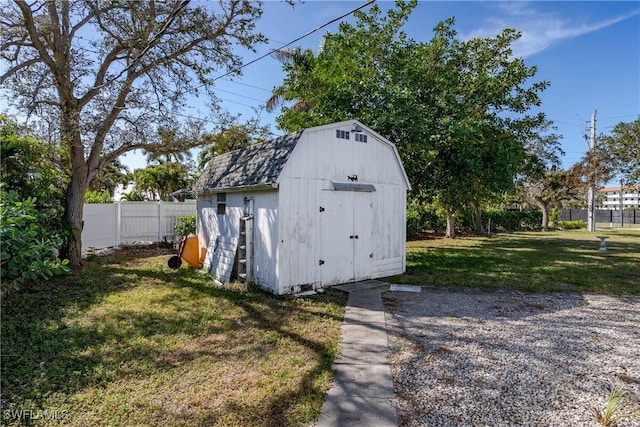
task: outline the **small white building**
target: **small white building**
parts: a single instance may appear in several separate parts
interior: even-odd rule
[[[356,120],[310,128],[240,150],[214,157],[194,186],[197,196],[197,231],[200,247],[206,247],[205,265],[217,281],[227,282],[233,270],[241,277],[277,294],[295,293],[343,283],[402,274],[406,268],[406,195],[410,186],[395,145]]]

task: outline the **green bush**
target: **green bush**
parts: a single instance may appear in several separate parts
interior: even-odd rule
[[[420,232],[426,230],[433,230],[438,231],[446,229],[446,219],[439,214],[437,209],[433,205],[426,203],[422,203],[416,200],[409,200],[407,206],[407,236],[414,236]]]
[[[408,203],[407,207],[406,216],[406,230],[407,236],[411,236],[415,235],[422,230],[422,225],[419,210],[417,205],[413,203]]]
[[[184,216],[177,218],[176,224],[174,229],[175,235],[175,239],[179,241],[184,237],[188,236],[190,234],[196,234],[196,218],[195,214],[190,216]]]
[[[112,196],[108,190],[101,191],[89,190],[85,194],[84,203],[91,204],[102,204],[113,203]]]
[[[492,210],[494,209],[483,212],[483,223],[488,225],[489,221],[491,222],[491,230],[506,231],[531,230],[539,229],[541,226],[542,216],[542,212],[537,210],[525,210],[521,211],[517,210]]]
[[[576,220],[572,221],[558,221],[558,227],[565,230],[573,230],[586,229],[587,223],[583,220]]]
[[[35,197],[22,200],[16,191],[7,192],[0,186],[0,208],[2,216],[0,235],[1,248],[0,253],[0,267],[1,285],[0,290],[3,294],[11,289],[18,289],[20,285],[26,281],[40,280],[46,280],[52,277],[69,273],[68,260],[61,260],[54,255],[63,242],[62,236],[45,227],[48,218],[37,210]]]

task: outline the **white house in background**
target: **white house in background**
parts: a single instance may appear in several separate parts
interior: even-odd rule
[[[296,293],[342,283],[402,274],[406,268],[406,195],[410,186],[395,145],[358,121],[348,121],[310,128],[240,150],[215,157],[193,187],[197,194],[197,231],[200,247],[206,247],[205,266],[216,280],[227,282],[233,270],[241,277],[277,294]]]
[[[125,185],[118,183],[114,191],[113,201],[116,202],[124,200],[124,196],[134,191],[135,191],[135,186],[134,182],[130,182]]]
[[[640,188],[626,187],[608,187],[598,190],[600,197],[602,201],[598,209],[620,210],[622,205],[623,209],[630,208],[640,208]],[[621,198],[621,189],[622,191],[622,201]]]

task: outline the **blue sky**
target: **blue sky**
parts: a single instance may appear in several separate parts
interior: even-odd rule
[[[619,121],[632,121],[640,115],[640,1],[531,1],[421,1],[410,17],[405,30],[410,37],[419,41],[431,40],[433,26],[452,15],[456,18],[456,29],[461,39],[479,36],[495,36],[508,26],[522,31],[522,38],[514,45],[515,55],[523,57],[527,66],[538,66],[537,80],[547,79],[551,86],[543,93],[541,110],[557,125],[565,152],[564,166],[568,167],[579,159],[589,146],[584,136],[588,134],[591,115],[597,110],[597,133],[608,133]],[[243,52],[244,62],[248,62],[356,8],[366,1],[307,1],[292,7],[280,1],[264,1],[264,15],[256,26],[270,41],[268,45],[259,46],[257,53]],[[262,123],[271,125],[273,132],[280,133],[273,124],[277,113],[269,114],[261,108],[270,95],[271,89],[281,83],[284,77],[280,63],[272,57],[267,57],[245,68],[242,76],[231,79],[224,78],[216,81],[216,92],[229,112],[242,114],[243,121],[259,113]],[[335,23],[316,32],[295,44],[316,51],[325,32],[335,32],[339,26]],[[145,167],[142,155],[130,155],[124,161],[132,168]],[[200,116],[206,112],[195,100],[187,114]],[[377,1],[383,11],[394,6],[392,1]]]

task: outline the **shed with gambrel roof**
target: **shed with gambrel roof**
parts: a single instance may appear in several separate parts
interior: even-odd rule
[[[391,142],[356,120],[351,120],[306,129],[215,157],[193,187],[197,195],[197,232],[200,245],[207,248],[205,266],[219,282],[226,282],[235,274],[277,294],[295,293],[342,283],[402,274],[406,267],[406,194],[410,187],[397,150]]]

